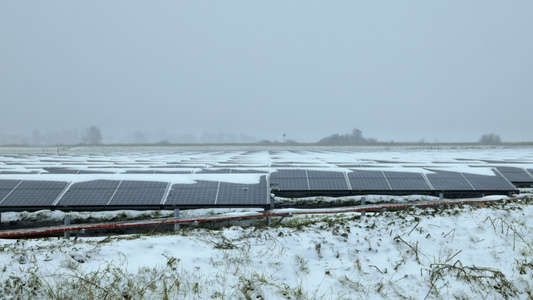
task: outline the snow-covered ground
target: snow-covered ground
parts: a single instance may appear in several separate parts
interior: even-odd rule
[[[357,213],[295,216],[283,219],[280,225],[266,227],[263,220],[252,221],[245,226],[235,226],[213,229],[183,226],[178,231],[93,237],[86,235],[70,238],[0,239],[0,288],[3,298],[40,299],[323,299],[525,299],[533,297],[533,200],[526,199],[514,202],[477,206],[419,209],[361,215]],[[351,150],[334,150],[336,156],[364,159],[382,159],[429,163],[443,161],[449,164],[459,163],[456,159],[529,161],[533,159],[531,148],[489,148],[481,149],[376,149],[355,153]],[[14,213],[5,211],[2,216],[3,225],[39,214],[61,219],[61,212]],[[306,162],[333,163],[332,152],[313,149]],[[272,157],[278,161],[293,161],[292,152],[283,152]],[[225,212],[217,210],[183,211],[186,215]],[[112,211],[92,215],[102,219],[112,217]],[[190,155],[201,161],[207,158],[196,153]],[[80,213],[74,217],[83,218],[90,213]]]
[[[456,207],[441,209],[417,209],[361,216],[357,214],[298,216],[284,219],[280,226],[268,227],[258,223],[245,227],[235,226],[218,229],[183,227],[176,232],[98,237],[21,239],[0,241],[0,287],[4,297],[67,299],[164,299],[318,299],[429,299],[440,298],[477,299],[527,298],[533,295],[533,205],[527,201],[516,203],[498,204],[481,207]],[[16,218],[17,214],[11,212],[10,219]]]

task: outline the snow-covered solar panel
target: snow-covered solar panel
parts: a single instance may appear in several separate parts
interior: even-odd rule
[[[44,172],[45,171],[49,174],[77,174],[79,171],[79,169],[75,169],[59,168],[43,168]]]
[[[267,205],[269,192],[267,188],[267,183],[266,176],[261,176],[259,184],[242,184],[221,182],[219,186],[216,202],[217,205],[242,205],[246,206],[251,205]]]
[[[198,181],[197,183],[191,184],[176,184],[172,185],[171,190],[166,200],[165,205],[215,205],[219,182],[215,181]]]

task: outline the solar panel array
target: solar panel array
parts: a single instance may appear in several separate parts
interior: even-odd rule
[[[296,197],[305,196],[336,196],[370,194],[382,194],[399,195],[414,194],[456,196],[469,197],[492,194],[505,194],[518,191],[513,184],[525,186],[533,185],[533,160],[528,160],[528,156],[512,160],[457,158],[442,158],[431,160],[410,161],[413,156],[403,157],[396,154],[384,159],[373,159],[348,150],[334,151],[281,150],[277,151],[193,151],[155,156],[146,153],[136,154],[89,155],[0,155],[0,210],[8,210],[15,207],[31,209],[46,208],[76,209],[83,208],[187,207],[247,206],[266,207],[270,204],[270,183],[276,183],[279,191],[271,191],[278,196]],[[479,172],[454,171],[454,166],[465,168],[485,168]],[[250,182],[249,178],[258,179],[258,183],[248,184],[236,182]],[[491,175],[481,175],[492,169],[496,170]],[[192,181],[178,178],[194,179],[194,183],[176,183]]]
[[[400,195],[413,194],[436,195],[443,193],[448,196],[453,194],[472,195],[505,194],[517,192],[517,188],[508,180],[498,172],[494,172],[494,175],[483,175],[467,173],[442,171],[418,172],[384,171],[355,169],[347,172],[341,171],[325,171],[294,169],[281,169],[271,174],[270,181],[278,185],[279,191],[273,191],[277,195],[291,197],[317,195],[331,195],[329,196],[364,194],[379,194]]]
[[[170,187],[170,182],[122,180],[95,180],[73,183],[52,181],[10,180],[0,180],[0,210],[25,208],[32,209],[54,208],[69,209],[101,209],[147,207],[159,208],[178,207],[218,206],[225,207],[233,206],[256,207],[266,207],[270,205],[270,195],[267,184],[267,177],[263,174],[257,184],[243,184],[202,180],[189,184],[174,184]]]

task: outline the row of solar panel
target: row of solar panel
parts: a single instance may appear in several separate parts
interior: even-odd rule
[[[142,169],[126,170],[123,174],[193,174],[209,174],[213,173],[228,174],[245,174],[247,173],[266,174],[268,171],[255,169],[237,168],[209,168],[201,170],[183,170],[175,171]],[[527,169],[515,167],[495,166],[491,167],[495,169],[511,182],[518,185],[533,185],[533,169]],[[44,168],[44,172],[36,171],[26,171],[28,172],[18,171],[0,170],[0,174],[116,174],[116,172],[101,170],[80,169],[58,168]],[[487,168],[487,166],[473,166],[476,167],[483,167]]]
[[[380,171],[366,170],[354,170],[350,172],[343,172],[308,170],[299,170],[286,169],[271,173],[270,181],[276,183],[281,191],[319,191],[328,190],[347,191],[351,190],[362,191],[430,191],[434,190],[441,191],[474,191],[478,190],[495,191],[513,191],[517,188],[499,173],[490,176],[456,172],[440,171],[433,171],[429,174],[410,172]]]
[[[269,204],[269,195],[266,176],[261,176],[259,184],[241,184],[213,181],[199,181],[193,184],[175,184],[171,185],[167,182],[112,180],[96,180],[71,184],[67,182],[54,181],[0,180],[0,207],[101,207],[110,206],[114,207],[127,206],[230,206],[238,205],[247,206],[264,206]]]

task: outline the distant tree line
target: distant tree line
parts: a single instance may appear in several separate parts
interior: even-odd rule
[[[331,145],[347,145],[370,144],[374,144],[378,142],[375,138],[365,138],[361,130],[354,128],[351,133],[345,134],[333,134],[329,136],[325,137],[318,141],[318,144]]]
[[[94,125],[81,131],[75,130],[65,130],[46,132],[42,132],[36,129],[32,131],[31,136],[25,135],[0,133],[0,145],[26,145],[39,146],[62,145],[91,144],[101,144],[103,140],[103,137],[100,129]]]
[[[479,141],[480,144],[491,145],[499,144],[502,143],[500,136],[496,134],[492,133],[488,134],[486,134],[482,135]]]

